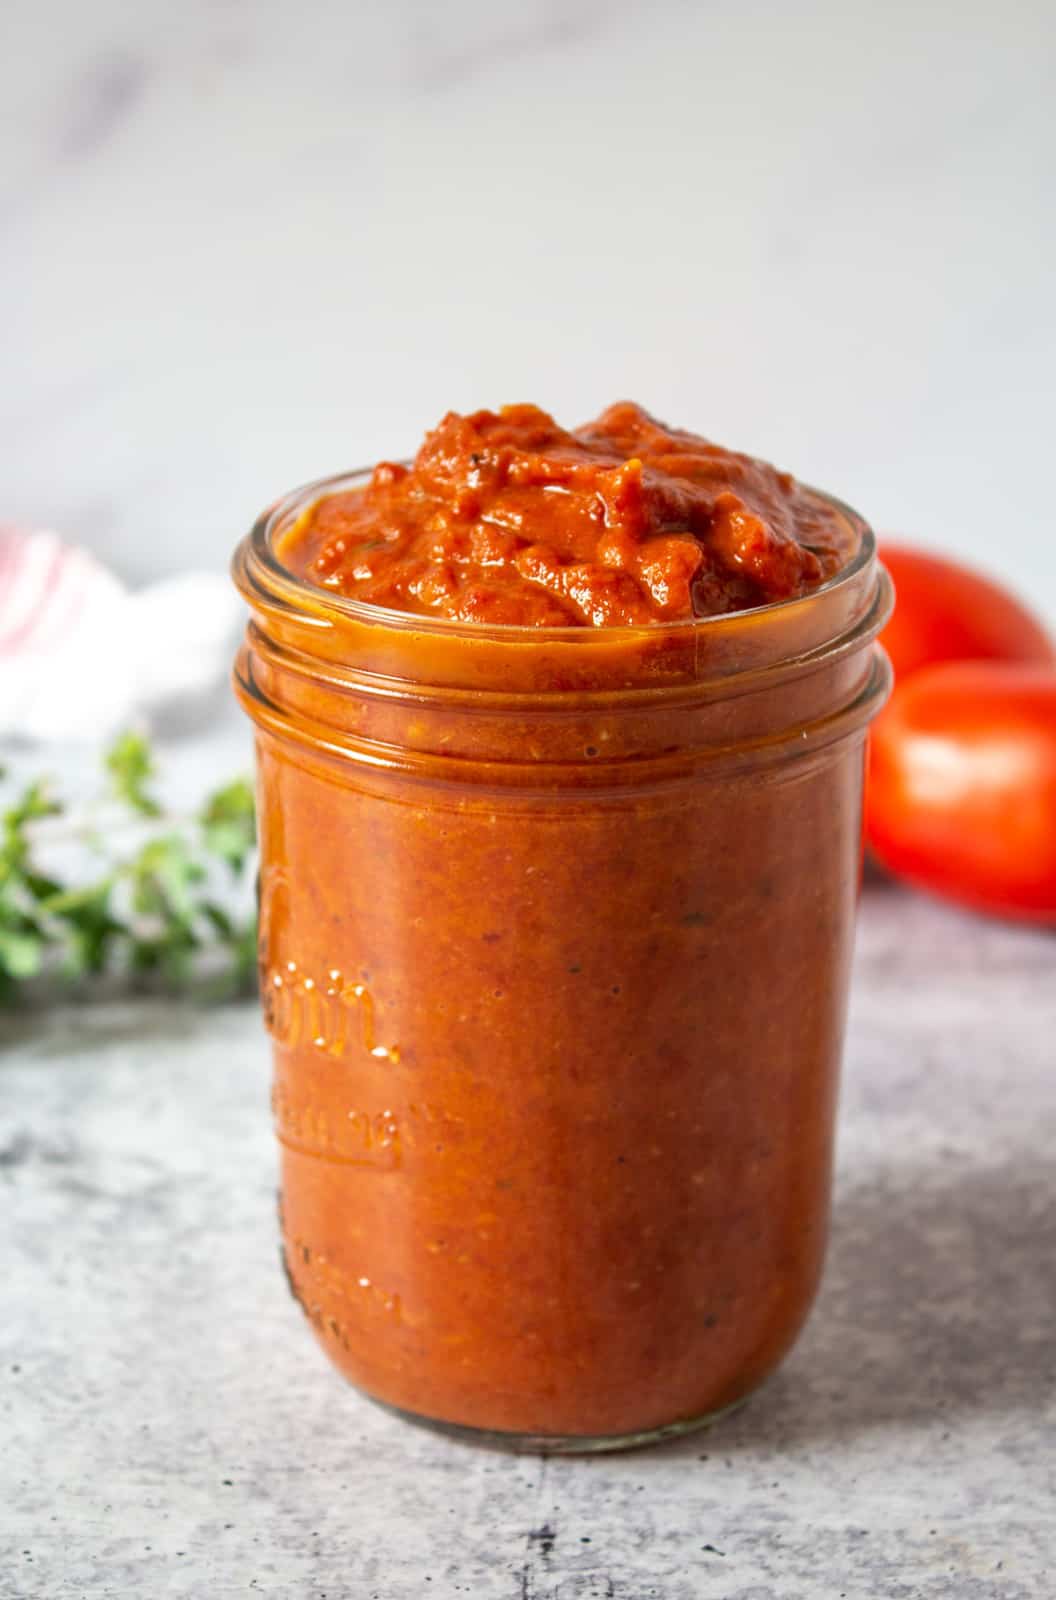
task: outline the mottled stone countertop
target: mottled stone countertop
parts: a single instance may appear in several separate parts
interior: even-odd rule
[[[466,1596],[507,1600],[866,1600],[1051,1600],[1056,1593],[1056,1469],[1053,1152],[1056,1147],[1056,947],[1050,937],[991,926],[875,886],[864,905],[848,1052],[834,1240],[824,1293],[803,1340],[780,1374],[739,1413],[706,1433],[650,1451],[592,1459],[509,1458],[448,1441],[389,1417],[342,1384],[306,1332],[277,1267],[265,1043],[252,1007],[197,1013],[171,1005],[128,1003],[53,1012],[7,1028],[0,1066],[0,1240],[4,1265],[0,1344],[0,1594],[6,1600],[245,1595],[396,1600]]]

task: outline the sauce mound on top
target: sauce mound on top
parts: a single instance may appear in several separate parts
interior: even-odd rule
[[[388,609],[482,624],[598,627],[663,623],[742,610],[806,595],[834,575],[854,553],[856,535],[836,507],[765,462],[723,448],[687,431],[667,428],[634,403],[623,402],[571,433],[532,404],[446,416],[426,437],[412,466],[382,462],[363,485],[326,495],[314,504],[280,542],[278,555],[291,570],[322,588]]]

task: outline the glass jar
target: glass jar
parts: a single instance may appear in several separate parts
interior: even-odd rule
[[[362,481],[357,473],[306,487],[270,510],[238,549],[234,572],[253,615],[236,669],[237,693],[256,726],[261,834],[261,988],[275,1059],[273,1108],[280,1147],[283,1247],[291,1287],[335,1365],[371,1397],[424,1423],[523,1449],[588,1450],[635,1444],[699,1426],[747,1395],[789,1351],[814,1298],[825,1251],[837,1083],[858,882],[864,733],[889,688],[889,666],[873,643],[892,598],[868,528],[847,509],[858,553],[837,577],[809,597],[721,617],[640,628],[546,629],[469,625],[385,611],[315,588],[284,569],[275,547],[315,498]]]

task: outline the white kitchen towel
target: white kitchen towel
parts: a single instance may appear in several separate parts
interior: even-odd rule
[[[227,577],[194,571],[133,592],[88,551],[64,542],[55,533],[0,524],[0,738],[98,741],[133,720],[142,724],[202,702],[219,684],[228,669],[242,607]]]

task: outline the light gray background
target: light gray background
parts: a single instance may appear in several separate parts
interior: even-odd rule
[[[991,4],[627,3],[623,0],[468,0],[296,5],[287,0],[47,0],[4,7],[2,21],[0,514],[49,523],[103,551],[136,579],[194,562],[219,566],[257,508],[304,477],[407,450],[444,410],[532,397],[574,423],[616,396],[633,395],[664,416],[763,454],[852,500],[881,528],[958,551],[1006,574],[1056,619],[1056,573],[1051,512],[1056,24],[1043,0]]]

